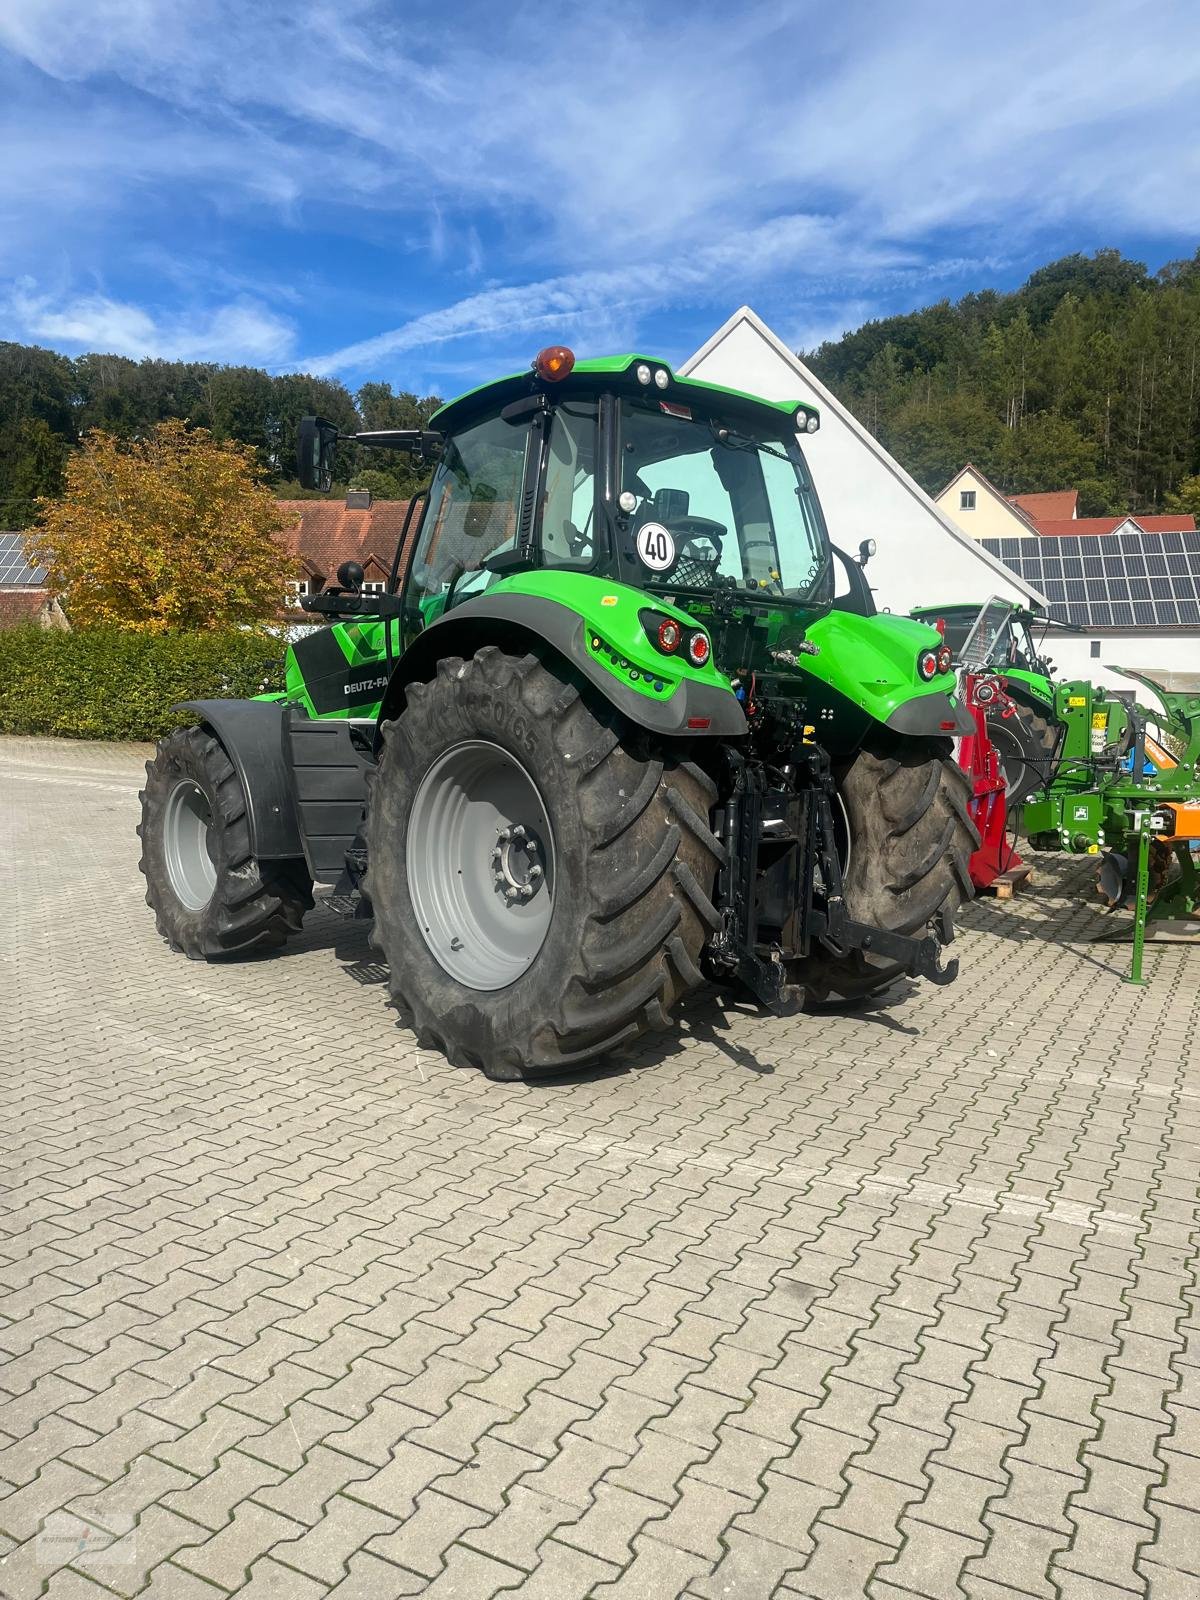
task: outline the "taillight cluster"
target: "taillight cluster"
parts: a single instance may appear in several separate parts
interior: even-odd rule
[[[951,671],[953,662],[952,652],[949,646],[943,644],[939,649],[930,648],[921,651],[917,660],[918,675],[925,681],[930,681],[940,674],[947,674]]]
[[[707,634],[702,628],[690,628],[673,618],[656,611],[642,611],[639,615],[648,638],[659,652],[669,656],[683,654],[695,667],[703,667],[710,660],[711,644]]]

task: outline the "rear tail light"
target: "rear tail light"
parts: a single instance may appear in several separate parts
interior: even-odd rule
[[[646,609],[639,612],[639,617],[648,639],[659,653],[666,655],[685,655],[693,666],[702,667],[711,659],[711,641],[703,629],[689,626],[686,620],[673,617],[657,610]]]
[[[929,649],[921,652],[917,661],[918,673],[923,680],[930,681],[936,676],[939,668],[938,654],[935,650]]]
[[[951,650],[949,646],[943,645],[939,650],[937,656],[937,666],[940,673],[947,673],[951,670],[953,658]]]

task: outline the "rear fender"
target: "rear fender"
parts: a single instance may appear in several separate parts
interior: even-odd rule
[[[227,752],[240,778],[246,799],[251,851],[263,860],[304,858],[304,849],[295,813],[283,741],[284,706],[279,702],[252,700],[214,700],[183,702],[172,709],[193,711],[202,725],[217,737]]]
[[[662,737],[735,737],[746,733],[745,713],[731,691],[715,671],[706,674],[708,681],[675,672],[668,680],[668,669],[678,664],[656,656],[632,607],[629,616],[610,615],[594,628],[575,608],[542,595],[497,588],[459,605],[420,634],[397,664],[380,709],[380,724],[403,711],[408,684],[433,679],[439,659],[455,656],[468,657],[486,643],[522,653],[534,650],[557,659],[587,681],[630,722]],[[646,679],[669,684],[661,694],[651,688]],[[640,605],[658,604],[639,594]]]
[[[819,654],[799,657],[803,671],[846,699],[872,719],[900,734],[916,737],[952,738],[975,732],[973,718],[951,696],[955,681],[948,675],[924,683],[918,676],[916,662],[922,650],[938,648],[942,641],[936,630],[908,618],[885,613],[868,617],[834,610],[807,625],[806,639],[819,647]]]

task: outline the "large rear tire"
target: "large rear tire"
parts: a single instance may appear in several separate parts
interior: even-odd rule
[[[158,932],[172,947],[195,959],[213,960],[281,944],[300,928],[304,912],[313,906],[312,883],[304,860],[259,861],[251,852],[246,796],[233,764],[220,740],[203,728],[193,727],[177,731],[160,743],[141,792],[142,820],[137,829],[143,849],[139,867],[146,879],[146,902],[154,911]]]
[[[368,811],[368,891],[375,916],[374,940],[388,963],[392,996],[410,1012],[419,1041],[498,1080],[575,1068],[669,1022],[674,1003],[702,982],[699,953],[719,921],[710,896],[721,849],[707,822],[716,787],[682,750],[665,752],[530,655],[519,659],[487,645],[471,659],[445,658],[432,682],[409,685],[404,713],[386,726]]]
[[[843,840],[844,890],[850,917],[896,932],[919,936],[930,926],[944,942],[949,941],[957,908],[973,896],[968,862],[980,839],[966,805],[971,790],[965,774],[951,758],[949,741],[894,737],[878,728],[839,777],[838,787],[847,837]],[[862,997],[893,983],[902,970],[897,964],[855,951],[841,957],[820,953],[798,967],[797,977],[813,1000]]]
[[[1006,799],[1010,807],[1021,804],[1028,796],[1040,793],[1048,786],[1053,776],[1060,731],[1059,725],[1048,720],[1025,702],[1017,699],[1017,710],[1005,719],[994,705],[987,708],[987,732],[996,750],[1005,782]]]

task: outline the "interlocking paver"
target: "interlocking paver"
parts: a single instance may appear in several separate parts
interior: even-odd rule
[[[209,967],[178,962],[158,940],[140,898],[135,839],[137,756],[125,748],[0,739],[7,905],[0,956],[18,956],[0,1044],[0,1097],[12,1160],[0,1216],[0,1590],[69,1600],[114,1593],[170,1600],[521,1594],[530,1600],[952,1597],[956,1600],[1174,1600],[1197,1592],[1200,1413],[1195,1404],[1194,1185],[1200,1087],[1187,1069],[1200,1015],[1194,951],[1152,946],[1149,988],[1122,985],[1126,953],[1081,949],[1092,926],[1084,864],[1046,858],[1035,895],[963,913],[964,984],[912,987],[884,1004],[788,1021],[703,1000],[687,1008],[678,1047],[635,1051],[632,1069],[523,1088],[452,1070],[388,1019],[362,929],[316,910],[285,958]],[[55,1517],[96,1531],[92,1551],[54,1540]],[[52,836],[57,870],[38,870]]]

